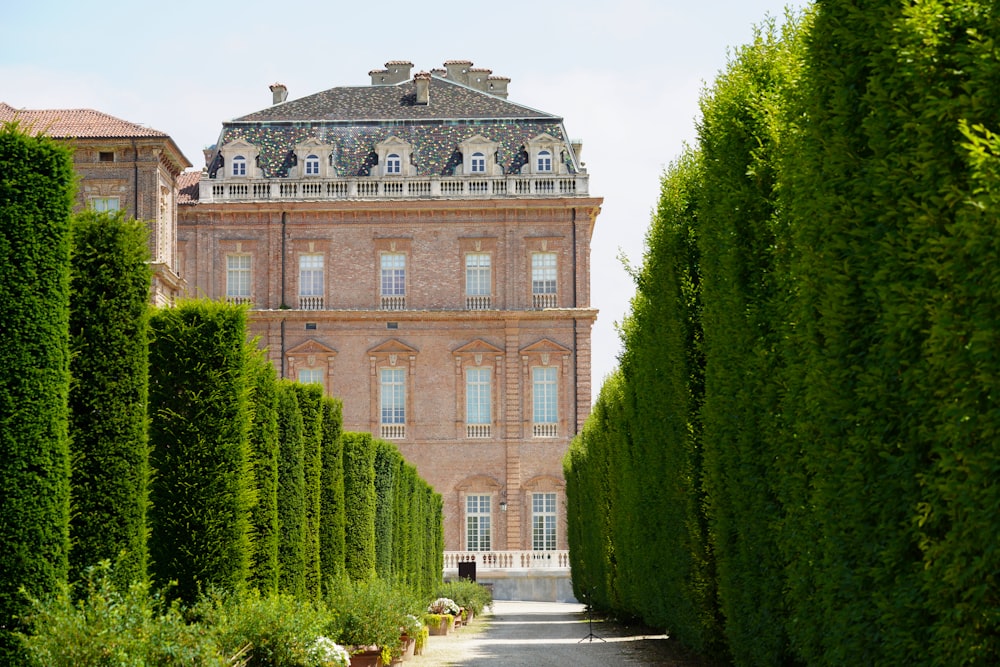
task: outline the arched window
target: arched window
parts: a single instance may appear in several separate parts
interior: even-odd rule
[[[401,174],[401,159],[399,155],[395,153],[387,155],[386,164],[386,174]]]
[[[320,162],[318,156],[311,154],[305,158],[305,175],[310,176],[317,176],[320,172]]]
[[[246,167],[247,163],[246,158],[242,155],[235,155],[232,161],[232,176],[246,176]]]
[[[550,152],[546,150],[543,150],[538,153],[537,160],[537,172],[552,172],[552,156]]]
[[[486,169],[486,162],[484,154],[480,152],[475,152],[471,157],[471,173],[485,173]]]

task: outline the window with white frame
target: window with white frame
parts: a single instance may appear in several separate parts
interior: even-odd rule
[[[310,153],[305,160],[305,175],[310,176],[318,176],[320,173],[320,161],[318,156]]]
[[[251,256],[247,254],[228,254],[226,258],[226,295],[227,301],[238,303],[245,303],[250,301],[251,295]]]
[[[532,370],[532,420],[534,437],[556,437],[558,430],[558,403],[557,368],[553,366],[534,366]]]
[[[400,174],[402,161],[400,155],[395,153],[390,153],[386,159],[386,167],[385,174]]]
[[[322,369],[300,369],[298,372],[298,382],[304,384],[316,384],[323,385],[323,373]]]
[[[491,495],[466,495],[466,551],[489,551],[491,547]]]
[[[247,163],[246,158],[242,155],[236,155],[232,160],[231,174],[234,176],[246,176],[247,170]]]
[[[380,286],[381,306],[382,310],[400,310],[405,308],[406,282],[406,255],[402,253],[382,253],[380,259]]]
[[[466,418],[467,438],[486,438],[491,437],[492,416],[491,402],[492,386],[492,374],[490,368],[466,368]]]
[[[120,210],[120,199],[117,197],[93,197],[89,200],[91,209],[96,212],[110,212]]]
[[[537,155],[537,172],[552,172],[552,153],[547,150],[541,150]]]
[[[475,310],[491,308],[492,279],[491,272],[491,255],[487,253],[466,253],[465,258],[466,282],[466,300],[467,308]]]
[[[532,493],[532,549],[536,551],[550,551],[556,549],[556,528],[557,524],[556,493]]]
[[[471,157],[470,163],[471,173],[486,173],[486,159],[484,154],[480,152],[474,152]]]
[[[536,252],[531,255],[531,272],[532,300],[534,308],[548,308],[557,306],[557,261],[556,254],[552,252]]]
[[[314,310],[323,309],[324,285],[323,254],[299,254],[299,295],[300,309],[307,310]]]
[[[382,368],[379,373],[380,415],[381,437],[388,439],[399,439],[405,437],[406,409],[406,372],[404,368]]]

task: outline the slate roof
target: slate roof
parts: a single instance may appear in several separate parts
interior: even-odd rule
[[[114,117],[105,113],[90,109],[65,109],[43,110],[17,109],[0,101],[0,122],[18,121],[22,129],[38,132],[57,139],[83,138],[169,138],[166,133]]]
[[[528,140],[544,133],[566,142],[567,138],[561,118],[434,75],[429,82],[429,104],[417,104],[414,80],[392,85],[355,86],[334,88],[298,99],[284,102],[224,123],[217,148],[240,138],[259,148],[258,164],[264,177],[286,177],[294,165],[296,145],[313,138],[333,147],[334,168],[339,177],[368,176],[374,163],[376,145],[392,136],[407,142],[413,147],[412,159],[418,175],[451,175],[461,160],[459,143],[477,134],[498,143],[497,158],[505,173],[516,173],[527,160],[524,148]],[[209,167],[209,176],[214,177],[221,164],[218,153]],[[567,150],[564,160],[572,173],[576,169]]]

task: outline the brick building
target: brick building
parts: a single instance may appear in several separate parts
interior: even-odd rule
[[[125,210],[127,217],[149,221],[149,246],[153,269],[152,302],[158,305],[171,305],[183,286],[175,267],[178,178],[191,164],[167,134],[90,109],[31,110],[14,108],[0,101],[0,123],[16,121],[25,131],[41,133],[72,145],[74,169],[80,177],[77,192],[77,210],[87,207],[97,210]]]
[[[566,566],[565,501],[561,462],[569,442],[589,415],[591,395],[591,330],[597,314],[590,304],[590,240],[602,200],[590,196],[578,144],[568,139],[562,118],[506,100],[509,80],[460,60],[411,77],[412,62],[394,61],[370,73],[371,85],[335,88],[290,101],[284,85],[271,85],[271,106],[224,123],[217,144],[206,152],[206,168],[183,181],[178,223],[179,268],[191,294],[250,304],[252,329],[284,377],[323,384],[327,393],[344,399],[344,426],[391,440],[445,499],[446,570],[463,560],[476,560],[480,567]]]

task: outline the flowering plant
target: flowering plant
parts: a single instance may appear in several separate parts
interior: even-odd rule
[[[327,637],[323,636],[319,636],[315,640],[307,649],[307,653],[310,661],[309,665],[314,665],[318,667],[349,667],[350,663],[350,655],[346,649]]]
[[[402,620],[400,627],[401,634],[413,638],[417,637],[420,633],[423,626],[419,619],[415,616],[411,614],[407,614]]]
[[[451,599],[442,597],[435,600],[428,606],[427,610],[429,613],[440,614],[458,615],[461,612],[459,606]]]

